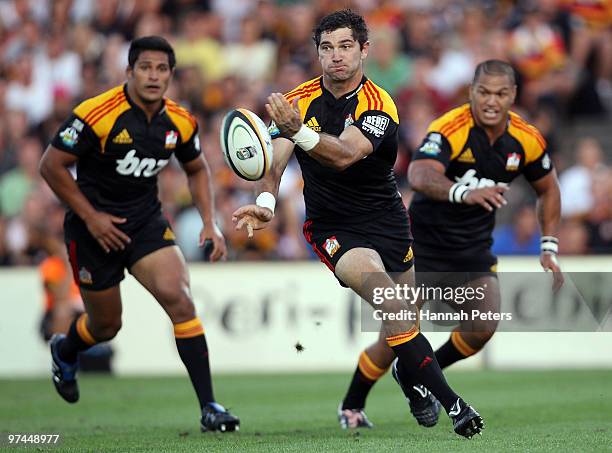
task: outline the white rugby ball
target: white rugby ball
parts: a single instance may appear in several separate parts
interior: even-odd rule
[[[221,146],[226,163],[237,175],[246,180],[253,181],[261,179],[271,167],[273,156],[272,140],[265,124],[256,114],[246,109],[240,108],[231,111],[226,114],[221,125],[220,138]]]

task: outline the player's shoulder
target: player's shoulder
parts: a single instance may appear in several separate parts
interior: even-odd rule
[[[370,80],[367,79],[358,93],[358,103],[354,118],[358,119],[364,111],[375,110],[384,112],[398,124],[399,124],[399,118],[396,105],[391,96],[382,88]]]
[[[510,110],[509,114],[508,133],[516,139],[522,146],[526,156],[526,161],[530,161],[538,158],[543,153],[546,148],[546,141],[538,129],[529,123],[518,114]]]
[[[448,139],[454,134],[466,127],[471,127],[473,121],[469,104],[464,104],[445,113],[431,122],[428,128],[428,132],[438,132],[445,136]]]
[[[292,90],[284,94],[285,98],[291,103],[294,99],[302,99],[314,97],[321,94],[321,77],[317,77],[301,84]]]
[[[165,98],[165,105],[166,113],[172,122],[179,130],[181,136],[181,140],[185,142],[189,140],[197,128],[197,122],[193,114],[188,110],[169,98]]]
[[[85,100],[75,107],[73,111],[75,115],[81,119],[84,123],[93,128],[100,124],[105,119],[118,116],[122,112],[129,108],[129,103],[126,96],[123,85],[119,85],[108,90],[94,97]]]

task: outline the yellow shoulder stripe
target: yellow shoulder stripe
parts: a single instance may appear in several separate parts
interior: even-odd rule
[[[181,137],[181,141],[184,143],[190,140],[197,126],[197,123],[194,117],[185,109],[170,99],[166,99],[166,111],[171,120],[178,129]]]
[[[101,151],[105,152],[105,144],[112,129],[119,116],[132,107],[124,96],[122,100],[118,105],[113,107],[108,111],[99,116],[91,126],[94,132],[100,141],[101,147]]]
[[[120,103],[124,97],[123,85],[119,85],[99,95],[84,101],[74,109],[74,113],[86,123],[91,126],[94,121],[104,114],[104,112],[113,108]]]
[[[436,132],[442,134],[448,141],[451,147],[451,160],[454,160],[461,152],[468,138],[470,131],[474,124],[469,104],[465,104],[448,112],[432,122],[429,126],[427,132]]]
[[[388,115],[399,125],[399,118],[396,106],[392,98],[386,91],[375,84],[368,79],[358,93],[358,104],[355,113],[355,120],[358,120],[363,113],[370,110],[375,110],[382,111]]]
[[[525,155],[525,165],[536,160],[545,152],[546,146],[546,142],[538,130],[533,126],[528,123],[517,114],[513,112],[510,112],[510,120],[508,128],[508,133],[518,140],[523,148]]]

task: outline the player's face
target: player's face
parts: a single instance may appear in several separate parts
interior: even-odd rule
[[[480,125],[487,127],[495,127],[506,121],[508,112],[516,97],[516,87],[507,75],[490,75],[482,74],[476,82],[471,86],[470,93],[470,98],[472,111]]]
[[[173,71],[170,67],[168,56],[165,52],[159,51],[148,50],[140,53],[133,67],[127,69],[128,81],[133,87],[137,95],[145,102],[155,103],[161,100],[168,87]]]
[[[362,63],[367,56],[369,44],[367,41],[361,50],[359,42],[354,39],[351,29],[347,28],[341,28],[330,32],[322,33],[318,51],[319,59],[322,66],[323,73],[334,81],[342,81],[349,80],[361,71]]]

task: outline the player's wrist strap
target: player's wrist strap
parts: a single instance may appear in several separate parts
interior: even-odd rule
[[[316,132],[312,130],[304,124],[302,124],[301,128],[296,134],[291,137],[291,140],[302,149],[307,152],[311,150],[319,143],[320,139],[320,135]]]
[[[273,194],[269,192],[262,192],[256,199],[256,205],[262,207],[267,208],[271,210],[274,215],[276,200]]]
[[[462,183],[455,183],[449,190],[449,201],[452,203],[462,203],[469,192],[469,187]]]
[[[558,238],[551,236],[542,236],[540,243],[541,253],[545,253],[558,254]]]

